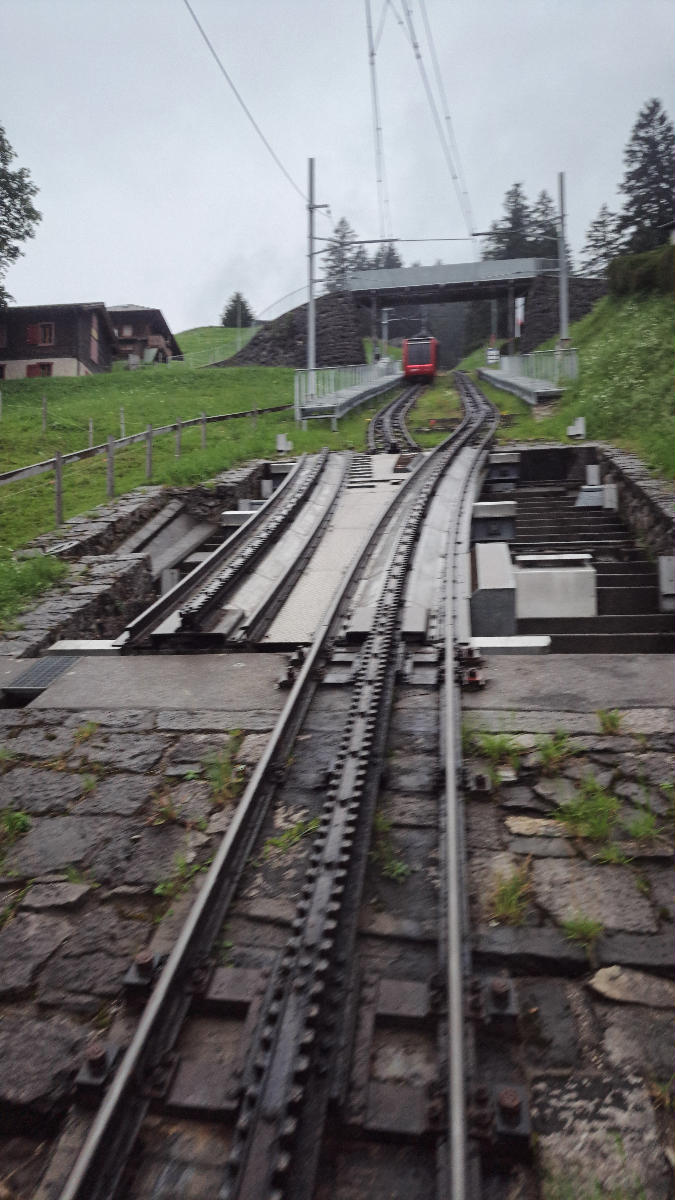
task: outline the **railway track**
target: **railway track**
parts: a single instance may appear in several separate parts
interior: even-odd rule
[[[462,865],[462,833],[455,793],[460,763],[454,644],[466,635],[466,613],[461,600],[472,488],[496,418],[467,382],[461,383],[467,413],[459,429],[408,479],[351,566],[311,648],[302,656],[284,710],[238,804],[213,863],[167,962],[141,955],[128,974],[130,1002],[145,1002],[134,1036],[120,1061],[115,1047],[98,1047],[80,1076],[81,1094],[101,1102],[76,1162],[60,1191],[61,1200],[187,1195],[298,1200],[331,1195],[335,1174],[376,1168],[371,1192],[387,1196],[387,1175],[399,1168],[410,1175],[409,1197],[477,1197],[477,1160],[468,1154],[465,1087],[475,1068],[462,1010],[468,968]],[[397,856],[395,844],[407,828],[426,865],[417,871]],[[405,783],[396,776],[411,755],[424,779]],[[290,819],[292,836],[285,841],[273,832]],[[179,1155],[171,1149],[177,1121],[181,1131]],[[222,964],[222,947],[234,943],[232,960]],[[420,915],[414,936],[406,905]],[[422,796],[419,814],[405,789]],[[403,1147],[392,1156],[391,1139]]]
[[[421,385],[414,385],[407,388],[379,411],[372,419],[369,425],[367,435],[367,447],[369,453],[419,451],[418,445],[407,430],[406,421],[407,414],[413,406],[421,390]]]

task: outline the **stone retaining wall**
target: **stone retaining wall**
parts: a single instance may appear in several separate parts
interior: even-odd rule
[[[605,444],[598,444],[597,453],[601,479],[606,483],[616,483],[618,488],[619,514],[637,540],[651,556],[672,555],[675,523],[675,502],[662,481],[655,480],[649,475],[643,463],[636,457]]]

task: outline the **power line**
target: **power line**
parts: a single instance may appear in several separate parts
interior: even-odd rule
[[[464,215],[470,229],[474,229],[474,221],[458,148],[450,115],[446,92],[440,71],[433,37],[426,9],[426,0],[420,0],[420,5],[427,41],[429,47],[438,90],[442,102],[449,143],[452,150],[465,202],[465,210]]]
[[[460,206],[470,235],[472,232],[471,223],[464,208],[463,198],[452,156],[439,114],[435,99],[432,92],[418,42],[415,33],[413,21],[408,0],[403,0],[403,10],[407,21],[410,38],[434,121],[437,130],[438,136],[455,188]]]
[[[287,180],[306,204],[307,198],[304,192],[296,183],[279,158],[261,130],[229,75],[209,38],[199,21],[188,0],[183,1],[223,76],[229,85],[244,112],[271,156]]]
[[[391,223],[383,147],[383,139],[379,105],[376,71],[376,54],[373,36],[370,0],[365,0],[366,21],[367,29],[371,87],[371,96],[374,134],[376,175],[381,237],[384,242],[387,231],[391,232]]]

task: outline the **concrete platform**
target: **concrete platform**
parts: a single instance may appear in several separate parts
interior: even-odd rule
[[[393,476],[393,465],[398,455],[383,455],[374,459],[378,472],[378,481],[365,488],[354,487],[346,489],[340,498],[323,538],[314,555],[311,562],[275,618],[263,639],[263,643],[278,644],[311,642],[346,570],[368,533],[376,524],[397,494],[393,483],[400,484],[401,476]]]
[[[261,709],[280,711],[288,694],[277,688],[276,682],[286,665],[280,654],[234,654],[164,656],[132,656],[124,658],[82,659],[44,691],[31,707],[74,710],[95,708],[116,709],[151,709],[193,711],[244,711]]]
[[[672,708],[674,703],[673,674],[673,657],[669,654],[626,655],[599,654],[592,656],[569,654],[551,654],[546,656],[545,667],[537,656],[500,656],[498,670],[491,671],[489,661],[485,670],[490,680],[484,691],[464,694],[462,701],[464,710],[550,710],[554,726],[556,712],[595,713],[600,709]]]
[[[484,380],[500,390],[508,391],[533,406],[539,403],[550,402],[559,398],[562,394],[562,388],[550,382],[531,378],[526,376],[512,375],[502,371],[485,368],[478,368],[477,372],[478,378]]]

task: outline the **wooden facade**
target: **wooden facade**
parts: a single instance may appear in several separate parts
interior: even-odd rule
[[[130,355],[136,356],[140,363],[165,362],[171,357],[181,356],[181,351],[161,311],[154,308],[131,305],[108,308],[108,312],[116,334],[117,344],[116,358],[128,360]]]
[[[113,327],[103,302],[85,304],[67,304],[9,307],[0,311],[0,378],[67,376],[104,372],[111,369],[115,348],[115,337]]]

